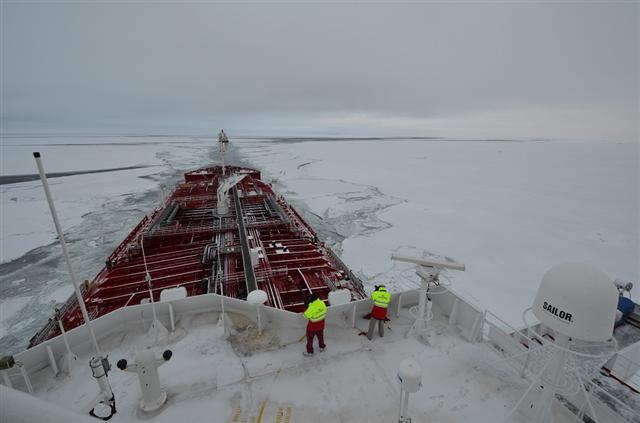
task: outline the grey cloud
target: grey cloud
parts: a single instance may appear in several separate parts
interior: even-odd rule
[[[142,122],[186,127],[194,122],[232,120],[239,130],[251,130],[251,119],[294,116],[313,121],[315,117],[360,114],[417,119],[491,111],[540,108],[600,110],[637,115],[639,83],[639,3],[427,3],[423,4],[217,3],[4,3],[2,17],[2,116],[5,127],[18,129],[26,123],[113,126]]]

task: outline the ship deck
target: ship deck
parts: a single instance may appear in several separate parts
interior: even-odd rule
[[[549,331],[536,325],[525,330],[543,335],[541,345],[524,349],[522,332],[504,325],[495,314],[480,309],[450,288],[439,287],[431,292],[433,316],[426,337],[407,335],[414,322],[419,291],[393,292],[389,310],[390,319],[384,338],[369,340],[362,334],[370,322],[363,317],[372,309],[371,299],[328,306],[325,334],[327,349],[310,357],[302,356],[306,321],[303,315],[213,294],[190,297],[156,304],[157,313],[153,313],[151,303],[118,309],[91,322],[101,348],[114,366],[109,376],[118,411],[111,421],[196,422],[303,422],[398,421],[399,398],[398,365],[404,359],[414,360],[422,367],[422,387],[409,401],[409,414],[414,422],[504,421],[523,396],[510,422],[530,421],[543,389],[536,376],[548,347]],[[37,410],[46,410],[53,404],[64,405],[60,422],[81,420],[95,404],[99,390],[87,364],[93,355],[86,325],[67,332],[69,347],[79,357],[68,372],[66,345],[61,335],[14,356],[20,364],[3,373],[17,390],[29,391],[21,371],[30,378],[33,395],[42,400],[35,405],[26,394],[21,401],[1,387],[4,410],[29,421],[42,419]],[[607,375],[594,366],[592,380],[583,379],[591,406],[587,407],[584,398],[575,393],[558,396],[552,407],[558,423],[577,421],[575,411],[598,422],[640,423],[640,398],[628,384],[621,383],[629,363],[622,352],[608,361],[616,363]],[[137,374],[118,370],[114,364],[123,357],[133,364],[137,352],[150,348],[159,358],[165,349],[173,351],[172,359],[159,368],[160,382],[168,395],[167,403],[157,412],[144,413],[137,407],[141,394]],[[167,329],[158,338],[149,330],[154,314]]]
[[[161,383],[168,391],[168,402],[156,413],[144,414],[137,409],[140,392],[136,374],[114,369],[110,375],[110,382],[115,393],[118,410],[111,422],[172,422],[181,421],[204,422],[368,422],[397,421],[399,388],[396,372],[400,361],[409,358],[417,361],[423,369],[422,389],[410,398],[409,406],[412,422],[500,422],[515,404],[528,385],[514,370],[502,363],[495,365],[497,356],[483,344],[472,344],[461,338],[459,331],[440,315],[432,322],[434,328],[427,343],[404,337],[413,322],[405,308],[389,325],[385,337],[370,341],[358,333],[368,322],[359,318],[356,328],[331,325],[326,330],[327,350],[309,358],[302,356],[303,343],[298,341],[303,329],[271,328],[259,336],[253,323],[241,314],[229,314],[231,324],[227,333],[218,322],[220,315],[214,312],[196,314],[181,319],[176,330],[168,339],[151,348],[159,354],[167,347],[174,352],[172,359],[159,369]],[[88,366],[83,364],[74,368],[70,377],[51,378],[46,369],[33,378],[37,397],[83,414],[97,389]],[[101,341],[102,347],[109,351],[112,362],[122,358],[132,359],[135,351],[148,347],[151,339],[139,328],[112,334]],[[559,422],[569,422],[573,416],[559,405],[555,410]],[[84,354],[79,361],[85,364],[91,356]],[[517,415],[514,421],[527,421]]]

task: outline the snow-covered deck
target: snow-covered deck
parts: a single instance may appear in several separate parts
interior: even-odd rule
[[[461,337],[460,330],[434,305],[435,316],[427,343],[405,336],[414,321],[407,308],[400,308],[398,317],[393,318],[384,337],[370,341],[359,333],[367,326],[367,321],[357,316],[354,329],[349,312],[342,320],[333,318],[325,332],[328,349],[309,358],[303,356],[304,342],[299,341],[305,328],[280,327],[274,322],[259,336],[254,321],[239,313],[228,313],[227,332],[221,323],[219,311],[209,311],[182,315],[177,321],[176,330],[158,344],[147,335],[141,324],[111,333],[100,340],[102,349],[108,351],[112,364],[123,357],[132,362],[136,351],[150,346],[158,355],[170,348],[174,354],[171,360],[159,369],[161,382],[168,393],[168,402],[156,413],[146,414],[137,409],[141,394],[136,374],[113,368],[109,378],[116,398],[118,413],[112,418],[114,422],[150,421],[159,422],[367,422],[398,421],[399,385],[396,373],[400,361],[409,358],[419,363],[423,370],[422,389],[411,397],[409,408],[412,421],[446,422],[455,421],[492,422],[504,419],[529,384],[504,363],[494,364],[500,358],[482,343],[471,343]],[[49,367],[32,374],[35,396],[85,415],[98,389],[87,364],[91,356],[87,350],[69,376],[62,374],[53,378]],[[557,406],[558,414],[568,415],[568,410]]]
[[[149,304],[122,308],[92,321],[101,349],[108,354],[113,367],[109,377],[118,410],[111,422],[153,421],[194,423],[203,421],[224,422],[397,422],[400,394],[397,372],[401,360],[412,359],[422,367],[422,389],[409,400],[409,414],[414,422],[493,422],[505,420],[531,382],[531,369],[524,371],[527,361],[524,333],[504,325],[494,314],[481,310],[450,289],[440,286],[432,294],[434,316],[425,342],[407,334],[414,321],[411,309],[417,302],[419,292],[412,290],[393,294],[390,306],[390,322],[384,338],[375,337],[371,342],[362,333],[369,324],[363,317],[371,308],[371,300],[364,300],[328,307],[325,335],[327,349],[309,358],[303,356],[305,320],[302,315],[270,308],[260,308],[263,333],[258,335],[256,307],[244,301],[210,294],[156,304],[158,317],[170,331],[158,341],[148,334],[152,313]],[[92,356],[86,328],[82,326],[67,333],[72,350],[80,357],[69,376],[64,364],[65,346],[60,336],[15,356],[31,379],[33,394],[46,403],[32,404],[26,396],[22,401],[0,390],[0,419],[21,416],[24,422],[38,420],[55,421],[47,410],[56,403],[80,421],[94,421],[86,414],[95,403],[98,387],[87,364]],[[168,394],[168,401],[159,411],[145,414],[137,408],[141,394],[137,374],[118,370],[114,364],[123,357],[133,364],[136,352],[150,347],[159,358],[165,349],[173,350],[173,358],[159,369],[161,384]],[[615,384],[602,389],[593,383],[587,388],[599,422],[640,422],[635,394],[611,378],[603,378],[603,382]],[[520,405],[510,422],[528,421],[541,390],[537,385]],[[556,422],[575,421],[576,415],[555,401]],[[6,373],[16,389],[27,390],[17,367]],[[581,398],[566,397],[588,414],[594,411],[581,406]],[[223,306],[227,319],[221,319]]]

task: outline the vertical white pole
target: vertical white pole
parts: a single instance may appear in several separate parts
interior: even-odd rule
[[[59,371],[55,357],[55,356],[52,349],[50,345],[46,345],[46,348],[50,362],[51,367],[54,374],[54,376],[58,374],[60,372]]]
[[[566,360],[566,352],[562,349],[558,349],[550,360],[550,373],[553,377],[552,384],[545,386],[544,387],[540,400],[538,409],[536,413],[534,421],[541,423],[550,423],[554,421],[552,414],[552,406],[555,399],[556,386],[564,376],[563,366]],[[556,331],[556,344],[562,348],[567,348],[569,337]]]
[[[405,418],[408,414],[408,404],[409,392],[407,392],[405,391],[404,395],[404,399],[402,407],[402,415],[403,421]]]
[[[26,370],[23,364],[19,363],[18,365],[21,373],[25,382],[26,387],[29,393],[33,394],[33,388],[30,379]]]
[[[524,400],[528,395],[533,388],[540,385],[538,383],[544,373],[551,362],[549,359],[543,367],[530,384],[526,391],[520,398],[503,421],[505,423],[511,421],[511,417],[518,409]]]
[[[222,166],[222,175],[225,176],[226,174],[225,158],[226,148],[226,143],[222,142],[222,138],[221,135],[220,137],[221,133],[218,140],[219,144],[219,153],[221,158]]]
[[[73,355],[73,354],[71,350],[70,345],[67,338],[66,332],[62,323],[61,319],[59,317],[58,321],[59,327],[61,331],[62,337],[63,335],[63,340],[66,347],[67,351],[69,355]]]
[[[401,386],[400,391],[400,397],[398,413],[398,422],[401,423],[402,419],[402,409],[404,392]]]
[[[426,329],[425,322],[426,319],[425,312],[427,300],[427,290],[424,281],[418,291],[419,301],[418,306],[418,310],[415,322],[414,323],[407,333],[407,336],[414,336],[412,335],[422,336]]]
[[[145,279],[147,283],[150,297],[150,301],[152,309],[153,321],[157,321],[157,317],[154,299],[151,284],[151,277],[149,273],[146,273]]]
[[[220,287],[221,293],[221,309],[222,317],[221,315],[223,327],[223,332],[226,336],[226,326],[225,305],[225,301],[224,290],[222,280],[221,283]]]
[[[171,327],[171,331],[174,332],[175,332],[175,317],[173,307],[171,303],[168,304],[169,309],[170,321]]]
[[[149,292],[151,305],[152,309],[153,319],[152,326],[156,326],[155,325],[157,321],[157,317],[154,299],[151,285],[152,279],[147,266],[146,255],[144,247],[144,234],[142,234],[141,239],[141,247],[143,258],[143,262],[145,270],[145,279],[147,283]]]
[[[100,388],[101,392],[104,396],[104,400],[107,400],[113,396],[113,392],[108,381],[107,374],[103,365],[101,358],[94,358],[90,361],[90,365],[92,372],[93,376],[97,381],[98,385]]]
[[[68,368],[68,372],[70,373],[73,366],[74,362],[78,360],[77,356],[72,352],[70,346],[61,318],[58,316],[56,316],[58,323],[60,329],[67,352]]]
[[[257,304],[256,306],[257,312],[257,317],[258,331],[258,335],[262,335],[262,328],[261,313],[261,309],[262,305],[261,304]]]
[[[526,376],[526,371],[528,368],[531,355],[532,354],[528,354],[527,353],[526,358],[521,371],[520,374],[520,376],[524,379]]]
[[[483,317],[483,313],[481,311],[477,316],[472,327],[470,334],[470,342],[475,343],[478,334],[477,333],[479,330],[480,326],[480,322]]]
[[[352,327],[355,328],[356,326],[356,317],[357,307],[357,303],[354,302],[352,310],[351,323]]]
[[[425,311],[427,299],[426,297],[427,293],[427,290],[423,288],[419,290],[419,301],[418,316],[420,319],[424,319],[425,315]]]
[[[589,408],[591,415],[590,417],[598,423],[600,423],[600,421],[597,416],[593,407],[593,405],[590,399],[590,397],[585,388],[585,382],[582,377],[579,377],[579,382],[581,390],[584,395],[586,403],[589,407]],[[581,413],[584,414],[584,412]],[[584,409],[584,404],[583,407]]]
[[[76,297],[85,322],[89,331],[94,348],[98,357],[102,355],[94,333],[79,286],[72,268],[63,232],[60,225],[49,187],[48,183],[39,152],[33,152],[50,210],[59,239],[62,250],[66,263],[70,278],[74,286]]]

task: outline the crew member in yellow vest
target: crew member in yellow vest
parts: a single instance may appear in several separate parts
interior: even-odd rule
[[[371,295],[371,299],[373,300],[374,304],[373,308],[371,312],[371,317],[368,330],[367,338],[372,341],[376,322],[378,322],[378,330],[380,337],[384,337],[384,325],[387,315],[387,311],[391,296],[384,285],[375,286],[375,289]]]
[[[315,295],[312,294],[307,301],[307,308],[303,315],[308,319],[306,333],[307,342],[306,346],[306,350],[303,355],[308,356],[312,356],[314,352],[313,347],[313,340],[316,335],[319,343],[319,349],[322,353],[326,347],[324,340],[323,333],[325,325],[325,320],[327,307],[324,302]]]

